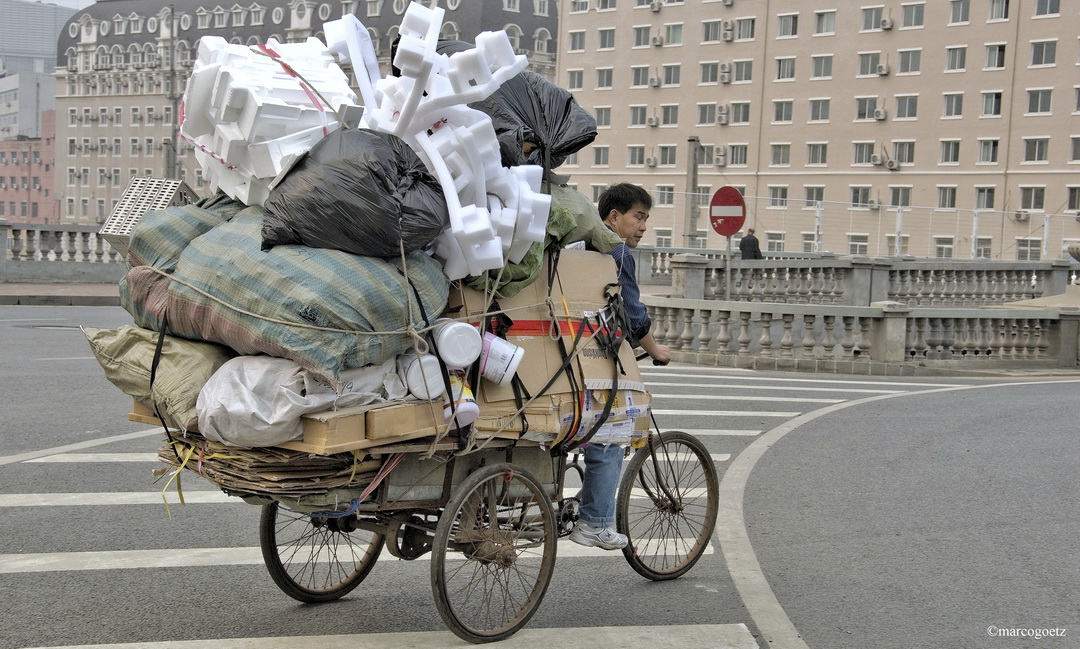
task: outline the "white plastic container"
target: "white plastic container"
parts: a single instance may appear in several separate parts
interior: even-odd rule
[[[470,425],[478,418],[479,410],[470,387],[465,379],[464,372],[460,371],[451,371],[449,377],[451,392],[454,396],[453,402],[448,398],[444,397],[444,403],[443,412],[445,421],[453,428],[462,428]]]
[[[470,324],[443,318],[436,321],[431,333],[431,337],[435,345],[435,350],[450,370],[467,368],[478,359],[481,353],[483,345],[479,330]]]
[[[412,395],[421,400],[430,400],[435,399],[445,394],[445,385],[440,364],[438,358],[430,354],[417,355],[414,350],[399,356],[397,364],[398,373]]]
[[[489,332],[485,332],[483,336],[483,345],[480,364],[480,372],[483,377],[501,386],[506,386],[510,384],[524,356],[525,350]]]

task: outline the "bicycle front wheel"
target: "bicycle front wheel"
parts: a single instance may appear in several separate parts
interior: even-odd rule
[[[711,457],[704,445],[695,437],[682,431],[669,431],[652,436],[647,444],[632,456],[621,478],[616,511],[617,529],[628,537],[629,542],[622,552],[633,569],[647,579],[658,581],[674,579],[686,573],[699,560],[711,540],[717,516],[719,480]]]

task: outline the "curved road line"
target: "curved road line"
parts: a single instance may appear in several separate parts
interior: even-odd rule
[[[1080,380],[1066,380],[1018,382],[933,389],[873,396],[829,406],[803,414],[763,434],[740,453],[729,466],[722,479],[719,489],[719,509],[715,530],[730,574],[741,599],[767,645],[774,649],[809,649],[773,593],[762,571],[749,539],[743,512],[743,502],[746,483],[755,465],[768,449],[788,434],[806,423],[841,410],[887,399],[964,390],[1052,383],[1076,383]]]

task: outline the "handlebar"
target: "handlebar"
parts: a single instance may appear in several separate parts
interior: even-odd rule
[[[644,351],[636,355],[636,360],[640,361],[648,357],[649,357],[649,353]],[[654,359],[651,363],[655,366],[666,366],[669,362],[662,362]]]

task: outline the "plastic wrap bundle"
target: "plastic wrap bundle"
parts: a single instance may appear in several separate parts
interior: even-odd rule
[[[337,388],[340,371],[389,360],[413,345],[407,327],[424,328],[423,313],[432,319],[445,308],[450,287],[437,261],[417,251],[404,259],[381,259],[295,245],[278,246],[269,251],[261,250],[262,208],[253,205],[187,244],[171,276],[142,265],[131,269],[120,286],[121,303],[139,325],[185,338],[224,344],[242,354],[262,354],[291,359]],[[191,205],[164,210],[157,222],[169,222],[171,211],[201,209]]]
[[[539,165],[549,169],[559,167],[567,157],[594,141],[597,135],[595,118],[577,103],[570,92],[552,83],[539,74],[527,70],[521,72],[503,84],[489,98],[468,105],[489,115],[499,140],[503,165],[510,166],[528,164]],[[471,44],[461,41],[440,41],[437,52],[449,54],[473,48]],[[526,141],[536,146],[526,147]]]
[[[280,244],[300,244],[313,247],[335,249],[359,255],[393,258],[401,254],[399,242],[407,253],[420,249],[436,238],[449,222],[446,202],[439,184],[408,145],[394,135],[359,129],[343,129],[330,134],[311,149],[271,192],[265,204],[266,216],[262,232],[263,247],[267,249]]]

